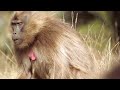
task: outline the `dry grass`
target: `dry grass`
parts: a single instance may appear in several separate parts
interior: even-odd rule
[[[104,29],[103,31],[104,26],[101,26],[101,28],[99,34],[99,35],[94,34],[94,38],[93,39],[93,34],[91,30],[92,30],[92,26],[91,25],[87,33],[88,34],[82,34],[80,33],[84,41],[88,47],[90,51],[91,55],[94,59],[96,71],[100,74],[98,78],[103,78],[104,74],[111,70],[111,69],[114,65],[119,64],[120,60],[119,62],[119,55],[115,52],[117,52],[116,49],[118,48],[119,44],[120,43],[118,43],[114,45],[112,44],[111,37],[107,38],[104,37],[106,37],[104,33]],[[5,40],[9,38],[4,39],[5,36],[0,36],[0,39],[3,40],[0,44],[4,44],[0,47],[0,79],[13,79],[18,77],[19,75],[19,71],[17,67],[17,65],[15,61],[14,55],[11,47],[10,44],[6,43],[8,42]],[[75,22],[72,22],[72,27],[76,28],[77,19],[76,17],[75,23],[75,27],[73,24]],[[2,46],[6,47],[6,50],[10,53],[5,53],[2,47],[4,47]],[[63,17],[63,21],[65,21],[64,18],[64,14]],[[72,18],[73,20],[73,17]]]
[[[102,37],[98,37],[101,36],[105,35],[103,34],[105,33],[99,33],[102,35],[98,35],[96,38],[92,38],[90,34],[82,36],[84,41],[88,47],[90,51],[91,55],[92,56],[94,60],[93,60],[95,64],[95,71],[99,74],[100,74],[98,78],[104,78],[104,74],[105,76],[108,72],[109,73],[110,70],[114,68],[113,67],[116,65],[119,65],[120,62],[119,57],[118,51],[119,43],[117,43],[113,45],[111,40],[111,36],[108,40],[104,40],[107,42],[104,44],[99,41],[101,40],[102,42]],[[100,47],[98,49],[97,45],[98,43]],[[102,46],[102,51],[101,49]]]

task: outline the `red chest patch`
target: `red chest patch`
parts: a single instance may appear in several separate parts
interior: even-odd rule
[[[35,61],[36,60],[36,56],[34,52],[31,50],[28,54],[28,56],[31,61]]]

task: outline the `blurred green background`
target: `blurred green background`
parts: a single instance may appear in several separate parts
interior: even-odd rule
[[[6,11],[0,11],[0,50],[1,50],[6,54],[9,52],[6,44],[8,44],[10,47],[10,43],[8,33],[9,35],[7,28],[8,30],[9,20],[12,12]]]

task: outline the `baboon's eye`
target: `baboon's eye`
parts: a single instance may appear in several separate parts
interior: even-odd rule
[[[19,25],[24,24],[22,22],[18,21],[13,21],[12,20],[11,25]]]
[[[18,20],[14,20],[11,22],[11,26],[14,32],[15,31],[23,31],[23,26],[24,26],[23,22],[22,22]]]
[[[21,22],[16,23],[19,25],[20,25],[23,23]]]

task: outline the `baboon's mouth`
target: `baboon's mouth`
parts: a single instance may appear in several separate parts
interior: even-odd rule
[[[22,43],[22,40],[20,39],[14,39],[13,41],[15,42],[13,43],[17,45]]]

